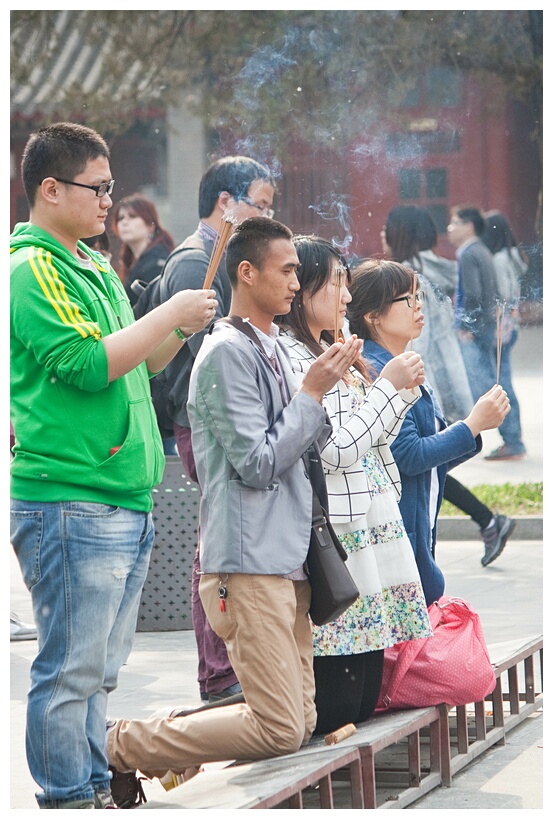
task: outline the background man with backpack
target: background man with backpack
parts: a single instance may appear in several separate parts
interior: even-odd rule
[[[197,230],[180,244],[168,258],[160,279],[149,286],[136,306],[135,316],[171,298],[178,290],[202,289],[214,243],[218,236],[222,217],[231,218],[235,225],[241,224],[246,218],[256,216],[273,217],[272,203],[275,191],[275,181],[269,169],[255,160],[244,156],[226,156],[212,163],[202,177],[199,189],[199,222]],[[200,331],[190,338],[163,373],[151,380],[152,393],[161,432],[166,438],[175,435],[178,453],[187,474],[197,483],[187,408],[190,374],[206,331]],[[241,692],[240,686],[229,661],[224,643],[212,630],[206,618],[199,596],[199,561],[196,553],[193,569],[192,588],[192,612],[199,659],[198,675],[202,699],[213,701]],[[215,318],[226,316],[230,308],[231,290],[223,255],[212,285],[218,304]]]

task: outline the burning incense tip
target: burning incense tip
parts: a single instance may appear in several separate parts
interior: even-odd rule
[[[330,745],[336,744],[351,736],[356,732],[356,728],[354,724],[350,723],[342,727],[336,731],[329,734],[325,735],[325,744]]]

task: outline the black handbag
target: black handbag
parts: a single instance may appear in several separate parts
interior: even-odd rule
[[[309,612],[312,622],[319,626],[333,621],[345,611],[359,596],[359,591],[345,564],[347,554],[338,539],[328,519],[328,500],[325,477],[317,446],[313,443],[304,454],[303,459],[313,490],[312,524],[309,548],[306,561],[306,568],[311,587],[311,604]],[[260,347],[262,353],[267,356],[259,339],[246,320],[236,316],[228,316],[215,322],[230,324],[245,334]]]
[[[307,554],[306,567],[311,587],[311,604],[309,615],[316,626],[323,626],[343,614],[359,596],[359,591],[346,565],[347,553],[338,539],[325,510],[328,505],[328,498],[323,467],[317,446],[313,443],[305,453],[304,460],[313,490],[313,518],[311,526],[311,537]]]
[[[325,478],[317,447],[313,444],[306,452],[304,459],[313,489],[313,510],[310,543],[306,563],[306,567],[311,587],[311,603],[309,613],[312,621],[315,625],[320,626],[333,621],[351,606],[359,596],[359,591],[346,565],[347,555],[328,519],[328,515],[321,502],[328,503]]]
[[[345,563],[347,554],[340,543],[320,504],[320,515],[313,518],[310,542],[306,563],[312,594],[309,614],[313,623],[320,626],[335,620],[352,605],[359,596],[359,591]]]

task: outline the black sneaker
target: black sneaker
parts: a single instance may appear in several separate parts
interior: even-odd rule
[[[111,786],[111,793],[114,801],[118,808],[125,809],[130,809],[135,808],[142,804],[147,802],[141,783],[145,777],[137,777],[135,772],[121,772],[116,770],[113,766],[109,766],[109,770],[112,775]]]
[[[481,560],[482,566],[487,566],[497,558],[502,552],[509,537],[512,533],[516,525],[515,521],[503,515],[496,515],[493,525],[484,530],[481,530],[481,535],[484,541],[485,549],[485,553]]]

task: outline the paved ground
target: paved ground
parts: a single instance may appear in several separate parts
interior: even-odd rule
[[[488,643],[527,637],[543,632],[542,586],[543,578],[543,544],[540,539],[511,539],[500,559],[485,569],[479,564],[483,548],[481,540],[440,541],[438,548],[438,559],[446,577],[446,593],[466,598],[480,614]],[[543,807],[542,791],[543,717],[540,711],[509,734],[506,746],[493,748],[456,776],[451,789],[437,789],[408,809],[539,809]],[[198,697],[196,678],[196,649],[193,632],[137,633],[133,650],[127,664],[121,671],[119,688],[110,696],[109,714],[117,717],[141,718],[168,704],[196,701]],[[515,357],[515,388],[521,399],[524,433],[529,456],[525,461],[499,464],[485,461],[482,456],[456,470],[458,479],[470,486],[482,483],[533,482],[543,480],[541,327],[524,330]],[[36,809],[35,786],[27,769],[24,748],[25,703],[30,666],[36,651],[36,641],[11,643],[10,796],[3,798],[4,807],[15,809]],[[29,595],[22,582],[16,561],[11,552],[9,569],[11,606],[24,620],[32,618]],[[486,434],[484,454],[500,443],[496,432]],[[146,794],[152,796],[163,791],[158,783],[145,783]]]

